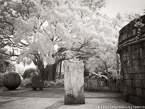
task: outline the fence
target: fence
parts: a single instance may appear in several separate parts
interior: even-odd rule
[[[85,82],[84,87],[85,91],[92,91],[101,92],[99,91],[106,92],[122,92],[123,90],[123,83],[122,79],[118,79],[108,78],[107,80],[100,78],[85,78]]]

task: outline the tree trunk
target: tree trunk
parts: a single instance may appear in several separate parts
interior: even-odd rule
[[[65,97],[64,104],[83,104],[85,103],[84,94],[84,65],[82,61],[76,60],[68,60],[64,61],[64,77],[65,93]]]
[[[105,68],[107,76],[107,77],[111,77],[110,76],[107,65],[106,61],[103,61]]]
[[[51,81],[52,81],[52,71],[53,67],[52,69],[53,66],[51,65],[47,65],[45,69],[46,75],[46,80]]]
[[[59,73],[59,79],[61,79],[61,72],[62,62],[60,62],[60,66]]]
[[[38,65],[38,68],[40,71],[41,78],[44,82],[46,78],[45,77],[45,70],[44,65]]]
[[[44,82],[45,78],[45,71],[44,64],[43,60],[38,52],[37,52],[33,54],[35,57],[35,59],[33,59],[33,62],[37,67],[40,72],[41,78]]]
[[[59,64],[55,63],[52,65],[52,81],[56,81],[56,73],[57,65]]]

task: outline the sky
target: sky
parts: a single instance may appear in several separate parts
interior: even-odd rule
[[[105,8],[104,8],[100,11],[104,13],[105,14],[106,14],[111,17],[115,17],[118,12],[122,14],[129,13],[134,13],[138,14],[138,13],[142,14],[143,13],[143,9],[145,9],[145,0],[106,0],[107,3]]]

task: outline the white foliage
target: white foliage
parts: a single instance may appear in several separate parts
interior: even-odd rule
[[[44,6],[39,4],[38,2],[34,2],[36,6],[36,12],[33,12],[31,17],[26,21],[24,21],[21,17],[17,19],[15,23],[16,31],[14,39],[15,39],[15,42],[20,42],[22,39],[27,41],[26,42],[30,45],[27,47],[23,48],[21,56],[21,58],[29,57],[29,58],[33,59],[34,57],[30,55],[34,50],[38,50],[41,54],[41,56],[46,62],[47,63],[54,63],[54,59],[49,55],[57,51],[55,46],[63,47],[68,49],[69,50],[65,52],[69,58],[74,57],[75,53],[71,52],[71,48],[78,48],[84,43],[88,41],[90,43],[82,49],[83,51],[91,53],[94,55],[100,56],[100,59],[102,59],[102,61],[107,61],[111,63],[112,61],[115,57],[112,57],[112,53],[116,53],[115,52],[117,45],[118,32],[122,21],[117,19],[112,19],[104,15],[103,15],[96,10],[97,9],[102,6],[103,6],[104,0],[49,0],[49,2],[48,6],[44,8]],[[92,66],[97,66],[98,62],[97,64],[93,64]],[[39,15],[40,17],[37,16]]]

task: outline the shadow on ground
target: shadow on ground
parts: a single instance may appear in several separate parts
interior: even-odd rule
[[[31,97],[46,98],[64,98],[64,88],[45,88],[41,91],[39,90],[35,91],[30,88],[19,88],[15,90],[11,90],[11,91],[3,87],[4,88],[0,88],[0,96],[15,97]],[[119,98],[123,95],[120,93],[104,92],[88,92],[86,90],[84,94],[86,98]]]

